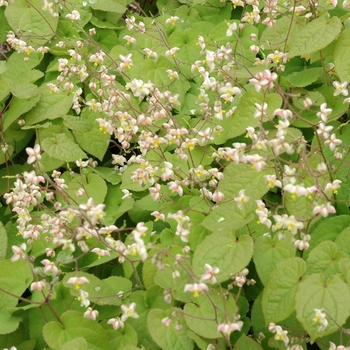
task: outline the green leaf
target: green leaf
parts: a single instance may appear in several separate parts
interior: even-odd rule
[[[194,343],[192,339],[187,336],[188,327],[185,322],[183,317],[176,317],[176,320],[172,320],[171,324],[167,327],[162,324],[162,320],[166,317],[171,317],[173,312],[181,314],[183,313],[183,310],[175,308],[170,308],[166,310],[155,309],[150,311],[148,316],[147,321],[148,328],[152,337],[161,348],[163,350],[190,350],[194,348]],[[181,326],[181,330],[176,330],[175,327],[177,324]]]
[[[298,87],[304,87],[309,85],[315,82],[319,77],[323,75],[323,70],[321,67],[317,68],[310,68],[297,72],[295,72],[285,77],[290,83],[292,85]]]
[[[263,103],[264,95],[255,91],[248,91],[243,94],[235,111],[233,115],[222,122],[219,123],[224,129],[219,136],[217,136],[215,140],[217,144],[223,143],[225,141],[231,138],[238,136],[242,134],[246,131],[247,126],[255,127],[259,124],[259,119],[254,117],[255,109],[256,111],[255,103],[261,104]]]
[[[22,99],[15,97],[14,96],[11,102],[10,107],[4,116],[4,123],[3,125],[4,131],[11,126],[13,122],[23,114],[29,111],[30,110],[37,104],[40,99],[40,95],[38,94],[31,98],[27,99]]]
[[[323,272],[326,279],[332,275],[340,272],[339,267],[339,261],[348,256],[343,252],[337,252],[337,248],[336,244],[330,241],[323,241],[314,248],[310,253],[307,260],[307,274],[312,274],[319,273]]]
[[[57,27],[58,19],[51,15],[47,15],[46,11],[42,10],[43,5],[41,0],[31,0],[29,4],[26,0],[20,0],[9,4],[5,11],[5,15],[9,24],[14,32],[19,31],[26,36],[26,43],[35,47],[46,44],[55,33]]]
[[[99,305],[113,305],[117,306],[121,304],[120,296],[118,296],[119,291],[123,293],[128,292],[132,289],[132,285],[130,281],[122,277],[116,276],[112,276],[106,279],[102,280],[91,274],[83,272],[79,272],[78,274],[74,273],[69,273],[64,276],[63,282],[73,296],[78,296],[80,295],[79,291],[73,285],[67,284],[68,279],[72,277],[86,277],[89,282],[81,285],[81,289],[85,291],[89,294],[89,300],[98,304]]]
[[[21,296],[31,283],[33,278],[31,269],[28,262],[23,260],[18,260],[14,262],[10,260],[4,260],[0,262],[0,286],[5,290],[17,296]],[[0,291],[0,310],[6,310],[7,308],[16,306],[18,302],[17,298],[2,291]]]
[[[350,294],[350,258],[348,257],[344,258],[339,261],[339,269],[341,273],[341,278],[347,286]]]
[[[93,198],[95,205],[104,203],[104,200],[107,193],[107,186],[105,182],[101,177],[96,174],[90,174],[86,175],[82,174],[76,174],[75,173],[73,177],[69,172],[64,172],[62,177],[69,188],[65,191],[69,194],[70,198],[65,198],[64,201],[66,203],[75,203],[82,204],[87,203],[89,198]],[[80,188],[84,188],[85,192],[82,196],[78,197],[75,192]]]
[[[84,318],[83,313],[75,311],[66,311],[61,317],[61,323],[54,321],[47,323],[43,328],[43,336],[48,345],[55,350],[61,349],[63,345],[69,341],[79,337],[84,338],[89,348],[96,350],[107,350],[111,349],[107,335],[105,331],[100,324],[90,319]]]
[[[72,350],[70,349],[79,350],[86,350],[88,349],[86,340],[82,337],[77,337],[65,343],[61,348],[61,350]]]
[[[260,279],[265,286],[269,280],[271,272],[274,270],[278,263],[282,261],[287,258],[291,258],[295,256],[295,248],[289,239],[279,240],[276,234],[273,238],[265,236],[259,237],[255,243],[254,248],[254,254],[253,258],[256,268],[258,274]]]
[[[213,339],[222,337],[221,333],[217,331],[218,326],[227,314],[234,315],[237,309],[237,307],[231,294],[228,298],[224,297],[222,292],[213,289],[204,294],[200,294],[197,298],[193,297],[193,303],[187,303],[184,308],[184,316],[188,327],[198,335],[208,338]]]
[[[236,274],[248,265],[253,253],[253,242],[250,236],[242,235],[237,239],[234,233],[230,232],[222,232],[218,233],[214,233],[206,237],[201,244],[200,243],[194,253],[192,265],[198,277],[200,277],[205,271],[204,265],[208,264],[214,267],[218,267],[220,271],[217,276],[218,283],[228,280],[231,274]]]
[[[95,120],[99,116],[96,112],[85,110],[82,113],[82,117],[89,121],[94,123],[94,126],[92,130],[84,132],[73,130],[73,134],[77,142],[82,149],[100,160],[102,160],[104,156],[109,145],[110,135],[102,132],[99,128],[99,124]]]
[[[91,131],[94,127],[94,123],[88,120],[81,117],[77,117],[69,115],[69,116],[64,117],[64,121],[63,124],[68,128],[75,131],[80,132],[86,132]]]
[[[350,57],[348,53],[350,48],[350,28],[344,30],[336,41],[334,52],[333,54],[334,58],[334,62],[336,71],[341,81],[350,81]]]
[[[5,259],[7,252],[7,246],[8,242],[7,233],[1,221],[0,223],[0,261],[4,259]],[[1,330],[1,326],[0,328]]]
[[[22,99],[29,99],[34,97],[34,98],[39,94],[39,90],[37,86],[24,80],[20,80],[13,83],[11,89],[12,94],[16,97]]]
[[[238,195],[240,190],[244,189],[246,196],[250,197],[249,202],[253,202],[258,199],[262,197],[269,189],[265,180],[264,175],[271,174],[271,170],[267,170],[259,172],[253,169],[251,165],[239,163],[239,164],[231,163],[225,167],[223,174],[224,174],[224,178],[220,180],[218,189],[223,192],[225,196],[225,200],[231,200]],[[240,210],[237,206],[236,210]]]
[[[123,14],[127,11],[127,8],[123,5],[121,4],[125,3],[124,1],[112,0],[104,0],[102,1],[93,1],[89,2],[89,5],[95,10],[99,10],[109,12],[114,12],[118,13]]]
[[[87,155],[81,150],[79,146],[64,134],[58,134],[51,138],[47,138],[42,141],[42,147],[45,152],[47,152],[50,157],[64,161],[69,162],[74,162],[81,159],[87,158]]]
[[[235,344],[234,349],[237,350],[263,350],[263,348],[256,342],[252,339],[248,337],[244,334],[242,334],[242,335]]]
[[[251,214],[256,208],[255,200],[260,199],[269,189],[264,176],[272,172],[269,170],[258,172],[250,165],[241,163],[239,164],[230,163],[224,170],[224,178],[219,183],[219,190],[225,194],[225,200],[232,200],[231,202],[220,204],[205,218],[201,224],[206,228],[215,232],[226,230],[231,230],[233,226],[236,230],[237,229],[243,226],[253,219],[256,214]],[[239,209],[235,202],[232,201],[239,193],[239,191],[244,189],[246,190],[245,194],[251,199],[244,205],[243,210]]]
[[[271,273],[269,281],[263,291],[262,306],[265,319],[265,324],[267,325],[272,322],[276,324],[290,316],[294,312],[295,302],[295,297],[298,287],[300,277],[305,273],[305,262],[300,258],[287,258],[276,265],[275,269]]]
[[[120,328],[116,330],[113,329],[112,326],[106,323],[102,323],[101,325],[105,330],[109,339],[110,344],[112,349],[115,350],[123,350],[125,349],[127,345],[132,345],[136,346],[138,342],[138,339],[137,334],[133,327],[128,323],[124,323],[124,328]]]
[[[311,251],[320,243],[325,240],[329,240],[334,241],[342,230],[346,229],[350,224],[350,215],[343,215],[339,216],[331,217],[322,219],[316,223],[312,226],[309,233],[313,237],[310,241],[310,245],[308,250],[304,251],[304,257],[306,260]]]
[[[39,89],[41,96],[39,101],[37,105],[24,115],[24,117],[27,126],[30,125],[36,124],[47,119],[54,119],[65,116],[68,112],[72,104],[72,100],[73,96],[72,94],[59,93],[59,94],[54,93],[50,93],[50,90],[46,84],[42,84]]]
[[[329,18],[327,14],[323,16],[313,20],[306,25],[299,33],[298,37],[296,37],[290,42],[290,46],[289,57],[293,57],[299,55],[303,55],[312,53],[312,52],[320,50],[325,47],[333,41],[339,34],[341,30],[341,20],[336,16]]]
[[[296,298],[296,307],[297,317],[307,332],[310,336],[312,340],[336,332],[345,322],[349,315],[350,303],[349,291],[346,285],[342,280],[339,275],[334,275],[326,279],[323,274],[315,274],[308,276],[300,283]],[[315,309],[321,309],[325,312],[328,323],[327,327],[321,333],[319,330],[320,324],[312,320],[315,318]]]
[[[20,317],[13,316],[6,312],[7,311],[0,310],[0,334],[7,334],[15,331],[19,326],[20,321],[22,321],[22,318]]]

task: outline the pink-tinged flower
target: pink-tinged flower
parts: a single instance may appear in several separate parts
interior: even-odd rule
[[[341,95],[346,96],[348,95],[348,91],[347,86],[348,86],[348,82],[344,81],[346,82],[341,83],[337,81],[335,81],[332,83],[335,88],[334,94],[332,95],[337,96],[341,94]]]
[[[183,194],[183,190],[181,186],[180,185],[179,181],[175,180],[177,181],[172,181],[168,183],[168,185],[169,189],[173,192],[175,192],[180,196],[184,195]]]
[[[163,326],[168,327],[169,327],[172,321],[169,317],[166,317],[162,319],[162,322]]]
[[[216,276],[219,272],[220,271],[218,267],[212,267],[211,265],[207,264],[205,264],[204,267],[206,272],[201,276],[201,281],[208,281],[212,284],[215,284],[217,281]]]
[[[75,289],[78,290],[80,289],[81,285],[85,283],[89,283],[89,280],[85,277],[72,277],[68,279],[67,284],[71,284],[74,285]]]
[[[84,314],[84,318],[89,318],[93,320],[94,321],[96,320],[99,315],[99,312],[96,310],[94,310],[90,307],[88,307],[86,312]]]
[[[214,194],[213,192],[212,200],[217,203],[218,202],[223,201],[225,196],[224,195],[223,193],[217,190],[215,190]]]
[[[255,76],[255,78],[250,79],[249,82],[254,85],[257,92],[259,92],[262,88],[266,89],[270,89],[273,88],[274,84],[273,83],[277,78],[278,77],[276,73],[270,71],[270,70],[266,70],[263,72],[258,72]]]
[[[335,208],[332,206],[330,202],[328,202],[325,206],[324,204],[322,205],[316,206],[313,211],[314,216],[315,215],[319,214],[324,217],[326,217],[330,214],[335,214],[336,212]]]
[[[221,332],[228,336],[234,331],[241,331],[243,324],[243,322],[242,321],[238,321],[234,323],[222,324],[218,325],[218,329],[217,327],[218,332]]]
[[[33,291],[40,291],[44,289],[46,285],[46,281],[44,280],[40,280],[42,281],[37,281],[32,283],[30,287],[30,290]]]
[[[208,286],[204,283],[194,283],[192,284],[186,284],[184,289],[184,293],[185,292],[189,291],[192,292],[194,297],[198,297],[202,292],[209,290]]]
[[[136,43],[136,39],[128,35],[124,36],[123,39],[127,41],[127,44],[132,44]]]
[[[45,259],[40,262],[46,267],[44,267],[44,271],[46,274],[51,273],[54,275],[58,275],[60,272],[58,268],[54,263],[47,259]]]
[[[327,126],[323,123],[321,122],[316,126],[318,127],[316,133],[326,139],[329,138],[329,132],[333,130],[333,126]]]
[[[40,150],[40,146],[41,145],[37,144],[33,147],[35,148],[30,148],[28,147],[26,148],[26,152],[29,156],[27,162],[29,164],[31,164],[41,159]]]
[[[108,320],[107,324],[111,324],[113,326],[114,330],[116,330],[120,328],[124,328],[124,323],[118,316],[117,318],[113,318]]]
[[[130,306],[122,305],[121,308],[123,312],[122,317],[121,315],[121,320],[122,322],[126,321],[129,317],[134,318],[139,318],[139,316],[136,312],[135,310],[136,306],[136,303],[134,302],[129,305]]]
[[[26,254],[25,252],[26,248],[26,244],[24,243],[22,243],[19,247],[14,245],[13,247],[12,245],[12,250],[14,254],[11,258],[12,263],[13,262],[16,261],[20,259],[24,259],[26,258]]]
[[[65,17],[71,19],[71,21],[80,20],[80,15],[78,11],[74,10],[73,9],[72,13],[66,15]]]

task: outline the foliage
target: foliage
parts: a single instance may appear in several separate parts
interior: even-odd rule
[[[0,131],[1,135],[0,184],[0,348],[23,349],[162,349],[166,350],[215,349],[305,349],[313,343],[321,349],[343,349],[350,344],[350,247],[349,185],[350,139],[348,83],[350,79],[350,1],[339,4],[334,0],[287,2],[276,0],[159,0],[130,5],[130,0],[49,1],[45,0],[0,0],[0,42],[7,42],[11,49],[0,63]],[[139,9],[133,14],[127,8]]]

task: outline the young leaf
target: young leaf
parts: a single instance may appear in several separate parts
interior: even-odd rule
[[[237,307],[231,294],[226,300],[217,290],[212,289],[208,293],[199,295],[198,297],[192,297],[193,303],[187,303],[184,308],[185,318],[187,324],[190,329],[197,334],[203,337],[213,339],[222,337],[221,333],[217,331],[218,326],[225,317],[225,314],[234,315],[237,309]]]
[[[125,349],[127,345],[132,345],[136,346],[138,341],[137,334],[133,327],[128,323],[124,323],[124,328],[120,328],[116,330],[113,329],[110,324],[105,323],[101,323],[102,326],[105,330],[109,339],[109,341],[113,350],[123,350]]]
[[[13,31],[19,30],[24,34],[28,35],[28,40],[26,44],[36,46],[44,45],[55,33],[57,26],[58,18],[53,16],[47,16],[43,9],[42,0],[32,0],[29,4],[24,0],[20,0],[10,4],[6,9],[5,14],[7,20]]]
[[[265,324],[267,325],[272,322],[276,324],[290,316],[293,313],[295,305],[295,296],[297,291],[299,279],[305,273],[305,262],[300,258],[287,258],[276,265],[275,269],[271,273],[270,278],[263,292],[262,305],[265,318]]]
[[[72,311],[66,311],[61,317],[61,323],[53,321],[46,324],[43,329],[43,335],[45,340],[50,347],[54,349],[61,349],[65,343],[76,338],[80,337],[84,338],[89,348],[92,348],[96,350],[110,350],[111,348],[107,335],[105,331],[100,324],[90,319],[84,318],[82,312]]]
[[[193,268],[199,278],[205,272],[204,265],[208,264],[214,267],[218,267],[220,271],[217,276],[218,283],[228,280],[231,274],[235,274],[237,273],[247,266],[252,256],[253,250],[253,242],[250,236],[242,235],[237,239],[234,233],[230,232],[221,232],[219,233],[214,233],[206,237],[202,243],[198,245],[193,257],[193,263],[192,261]]]
[[[333,41],[339,34],[341,30],[341,20],[336,16],[330,18],[326,15],[315,19],[310,22],[299,32],[299,36],[294,38],[290,43],[289,57],[293,57],[298,55],[302,55],[309,54],[315,51],[320,50],[325,47]]]
[[[1,288],[17,296],[21,296],[31,283],[33,278],[31,269],[28,262],[23,260],[18,260],[14,262],[10,260],[4,260],[0,262],[0,284]],[[13,307],[17,305],[18,301],[17,298],[2,291],[0,291],[0,310],[5,310],[9,307]]]
[[[253,259],[259,276],[263,284],[266,285],[269,280],[271,272],[274,270],[278,263],[282,261],[287,258],[291,258],[295,256],[295,248],[293,244],[287,239],[279,240],[276,234],[273,238],[265,236],[259,237],[255,243],[254,250],[254,254]]]
[[[74,162],[74,161],[87,158],[87,155],[83,152],[79,146],[64,134],[58,134],[54,136],[56,137],[47,138],[42,141],[42,149],[50,155],[53,158],[68,162]]]
[[[350,57],[348,54],[350,47],[350,28],[344,30],[336,41],[336,43],[333,56],[334,56],[334,62],[337,73],[341,81],[350,81]]]
[[[338,274],[330,276],[327,280],[324,275],[320,273],[307,276],[300,284],[296,296],[296,307],[297,317],[312,339],[328,335],[338,330],[345,322],[349,316],[350,300],[349,292],[346,285]],[[315,309],[319,309],[326,313],[326,319],[328,323],[324,330],[320,329],[321,324],[315,321]]]
[[[181,315],[183,311],[181,309],[173,308],[169,308],[167,311],[158,309],[151,310],[148,315],[147,322],[148,328],[152,337],[160,347],[164,350],[190,350],[194,348],[194,343],[192,339],[187,336],[188,328],[183,317],[176,317],[176,320],[171,320],[172,321],[169,326],[164,326],[162,322],[167,316],[171,319],[171,315],[176,312]]]
[[[334,242],[336,245],[339,251],[341,251],[345,253],[350,256],[350,227],[348,227],[341,231]]]
[[[0,221],[0,261],[4,259],[5,259],[7,252],[7,244],[8,242],[7,233],[2,223]]]
[[[326,279],[332,275],[340,272],[339,267],[339,261],[348,256],[343,252],[337,252],[337,248],[336,244],[330,241],[323,241],[312,250],[309,255],[307,261],[307,274],[324,273]]]
[[[19,324],[22,320],[22,318],[20,317],[10,315],[7,311],[0,310],[0,334],[8,334],[15,331],[18,328]]]
[[[309,233],[312,237],[309,248],[308,250],[304,251],[304,258],[306,259],[312,250],[320,243],[325,240],[329,240],[334,241],[342,230],[346,229],[350,224],[350,215],[342,215],[340,216],[331,217],[324,219],[322,219],[313,225]]]
[[[77,337],[65,343],[61,348],[61,350],[69,350],[73,349],[78,350],[86,350],[88,349],[86,340],[82,337]]]
[[[242,335],[235,344],[235,350],[263,350],[263,348],[256,342],[252,339],[248,337],[244,334],[242,334]]]

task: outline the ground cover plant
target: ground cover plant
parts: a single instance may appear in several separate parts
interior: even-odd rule
[[[348,83],[350,79],[350,2],[260,0],[163,0],[132,3],[127,0],[12,0],[0,0],[0,42],[4,42],[0,58],[0,195],[0,349],[127,349],[162,349],[166,350],[215,349],[255,350],[264,349],[350,349],[350,227],[349,204],[350,139]]]

